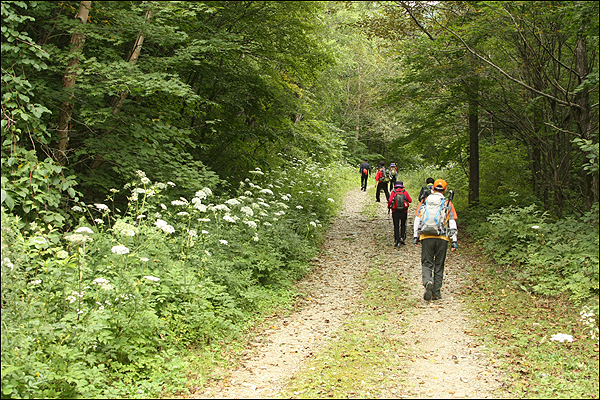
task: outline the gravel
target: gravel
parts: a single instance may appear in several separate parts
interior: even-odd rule
[[[383,250],[385,263],[381,268],[396,268],[410,287],[410,295],[415,296],[415,309],[407,313],[407,326],[397,333],[411,356],[407,362],[406,381],[391,393],[404,393],[399,397],[422,398],[478,398],[495,397],[493,391],[500,387],[500,373],[485,354],[483,345],[468,333],[472,331],[473,318],[466,309],[460,296],[461,283],[474,261],[458,252],[448,252],[442,299],[434,302],[424,302],[421,280],[420,248],[409,243],[396,251],[392,246],[392,229],[385,203],[377,203],[377,217],[361,213],[365,205],[374,202],[372,191],[364,192],[356,189],[349,192],[344,200],[343,209],[331,225],[319,256],[313,260],[314,270],[298,284],[300,291],[306,295],[301,305],[290,315],[272,320],[264,330],[259,333],[251,344],[246,357],[238,367],[224,373],[224,378],[187,397],[198,398],[276,398],[286,383],[304,364],[306,359],[318,353],[321,346],[325,345],[348,316],[361,294],[360,278],[364,275],[375,255],[381,257],[381,244],[374,240],[384,234],[389,251]],[[408,237],[412,236],[412,221],[414,206],[409,211],[409,219],[407,223]]]

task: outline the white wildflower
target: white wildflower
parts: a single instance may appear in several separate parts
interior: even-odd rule
[[[226,201],[225,202],[225,203],[231,206],[234,206],[242,204],[236,199],[233,198]]]
[[[203,204],[199,203],[195,203],[194,205],[194,209],[195,208],[201,212],[206,212],[207,210],[207,206]]]
[[[311,225],[316,228],[317,224],[313,221],[310,221],[310,225]]]
[[[172,202],[171,200],[171,205],[178,206],[183,206],[187,205],[187,202],[180,200],[173,200]]]
[[[269,189],[263,189],[259,191],[261,192],[260,193],[271,195],[273,195],[273,192]]]
[[[531,229],[538,229],[541,227],[537,225],[535,225],[531,227],[533,228]]]
[[[197,232],[194,230],[190,230],[192,229],[188,230],[188,233],[190,237],[197,237]]]
[[[220,239],[222,240],[219,240],[220,243],[225,245],[229,245],[228,241],[226,240]]]
[[[230,215],[225,215],[224,217],[223,215],[223,220],[228,221],[226,222],[234,223],[236,222],[234,218]]]
[[[99,210],[102,211],[109,211],[109,207],[104,204],[97,203],[93,205]]]
[[[56,257],[59,259],[64,259],[68,257],[68,252],[63,250],[61,250],[56,253]]]
[[[167,210],[167,209],[166,205],[165,205],[161,203],[161,205],[160,205],[163,210]]]
[[[196,220],[199,222],[209,222],[211,221],[210,218],[200,218]]]
[[[333,202],[331,203],[335,202],[335,200],[331,198],[326,199],[330,202]]]
[[[93,239],[88,236],[80,234],[73,234],[71,235],[63,237],[68,241],[79,244],[83,244],[89,241],[93,241]]]
[[[145,257],[142,257],[141,256],[140,261],[144,262],[148,262],[149,260],[149,259]]]
[[[76,205],[77,206],[73,206],[71,209],[72,211],[77,212],[81,212],[83,211],[82,208]]]
[[[115,254],[124,255],[129,253],[129,249],[127,247],[120,245],[116,245],[118,246],[114,246],[111,248],[111,252]]]
[[[298,209],[302,209],[304,208],[300,205],[297,205],[296,208]]]
[[[214,208],[215,210],[229,212],[230,210],[226,205],[222,204],[214,206]]]
[[[240,211],[250,217],[254,215],[254,214],[253,210],[249,207],[248,206],[244,206],[242,207],[241,207]]]
[[[180,212],[178,212],[177,215],[180,216],[184,216],[189,215],[189,213],[184,211]]]
[[[176,184],[170,181],[168,181],[167,184],[172,187],[175,187],[176,185]]]
[[[201,233],[204,234],[209,234],[209,232],[205,230],[202,230]]]
[[[29,282],[29,284],[34,285],[38,285],[42,283],[42,281],[38,279],[34,280],[33,280]]]
[[[572,335],[565,334],[561,333],[559,333],[551,336],[550,340],[553,341],[560,341],[561,343],[565,341],[572,342],[573,342],[573,338]]]
[[[257,227],[257,225],[255,221],[244,221],[245,224],[252,228],[256,229]]]
[[[153,276],[143,276],[145,277],[142,277],[146,279],[154,282],[157,282],[161,279]]]
[[[104,223],[105,222],[101,219],[94,219],[94,222],[98,225],[103,225]]]
[[[171,225],[165,225],[160,228],[163,232],[171,234],[175,232],[175,228]]]
[[[245,191],[244,194],[245,195],[250,197],[254,195],[253,194],[251,191]]]

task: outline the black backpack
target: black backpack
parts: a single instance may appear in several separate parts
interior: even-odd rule
[[[393,198],[391,207],[392,211],[406,211],[405,202],[405,197],[403,193],[397,192]]]
[[[418,198],[419,202],[420,202],[428,197],[431,193],[431,192],[433,185],[428,185],[426,186],[421,188],[421,190]]]

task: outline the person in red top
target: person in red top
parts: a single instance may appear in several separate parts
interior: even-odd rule
[[[388,209],[392,211],[392,216],[394,227],[394,246],[398,247],[405,244],[406,236],[406,225],[408,209],[412,200],[405,188],[402,181],[395,182],[394,190],[390,194],[388,202]],[[397,194],[404,195],[403,205],[394,200]]]
[[[376,190],[376,202],[380,202],[380,193],[383,189],[386,197],[386,201],[389,201],[388,181],[389,181],[387,174],[384,161],[381,161],[378,166],[378,169],[376,174],[375,179],[377,183]]]

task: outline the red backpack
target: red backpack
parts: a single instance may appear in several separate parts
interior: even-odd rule
[[[391,207],[392,211],[407,211],[409,204],[406,200],[405,196],[404,195],[404,191],[400,192],[396,192],[394,189],[394,196],[392,200]]]

